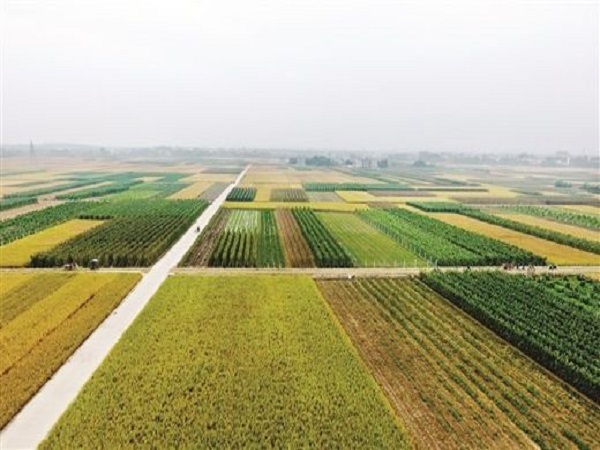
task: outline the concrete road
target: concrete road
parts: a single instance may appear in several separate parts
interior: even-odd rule
[[[45,437],[81,389],[136,317],[190,248],[197,238],[196,227],[204,228],[219,209],[229,193],[240,181],[247,171],[248,166],[201,215],[198,219],[172,248],[145,274],[140,282],[115,310],[74,353],[67,361],[0,433],[0,449],[34,449]]]

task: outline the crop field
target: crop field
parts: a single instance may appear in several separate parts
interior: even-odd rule
[[[110,219],[103,224],[66,241],[47,251],[32,255],[31,262],[32,267],[56,267],[71,261],[86,267],[91,259],[98,259],[101,266],[126,267],[140,267],[152,265],[188,229],[206,206],[206,202],[193,200],[133,200],[106,203],[89,209],[82,217],[94,219]]]
[[[283,267],[285,263],[284,254],[273,210],[231,210],[221,209],[198,238],[192,248],[184,259],[183,265],[194,266],[235,267]]]
[[[306,193],[303,189],[291,188],[286,189],[271,189],[270,201],[277,202],[308,202],[308,197]]]
[[[38,390],[121,301],[140,279],[140,274],[99,274],[35,273],[20,274],[4,273],[1,281],[8,284],[0,292],[0,355],[0,386],[2,401],[0,405],[0,428],[4,426]]]
[[[168,280],[126,333],[46,439],[40,448],[81,447],[93,448],[154,445],[162,448],[176,443],[180,447],[229,448],[270,447],[408,448],[408,438],[373,379],[340,329],[311,278],[278,276],[204,277],[179,275]]]
[[[546,279],[542,281],[526,277],[498,272],[427,274],[424,278],[425,283],[517,347],[541,364],[598,402],[600,398],[600,325],[600,284],[592,281],[560,282]]]
[[[527,215],[542,218],[556,223],[557,222],[569,225],[585,228],[592,230],[600,231],[600,217],[593,214],[586,214],[565,210],[561,208],[551,207],[519,206],[514,207],[505,208],[507,213],[513,213],[517,215]]]
[[[317,267],[353,267],[352,257],[346,248],[335,238],[312,210],[304,208],[297,208],[292,210],[293,215],[298,224],[300,229],[314,256],[315,263]]]
[[[450,226],[442,222],[408,210],[399,208],[384,209],[363,211],[358,213],[360,217],[379,230],[386,234],[416,255],[441,266],[468,265],[498,265],[504,262],[511,262],[543,264],[545,260],[539,256],[516,247],[489,238],[475,232],[471,232],[455,226]]]
[[[368,209],[367,205],[358,203],[354,204],[339,201],[331,202],[311,202],[302,203],[302,207],[307,207],[316,211],[327,211],[350,212],[361,210]],[[228,202],[223,205],[224,208],[239,209],[267,209],[294,208],[300,206],[292,202]]]
[[[281,240],[283,245],[286,267],[315,267],[314,257],[310,248],[291,210],[287,209],[278,209],[276,212],[276,221],[281,234]]]
[[[482,234],[502,242],[516,246],[533,253],[543,256],[550,262],[561,265],[597,265],[599,256],[592,253],[582,251],[566,245],[562,245],[551,241],[509,229],[497,225],[493,225],[473,218],[457,214],[447,213],[437,213],[433,216],[439,220],[451,225],[465,229],[473,232]]]
[[[67,221],[78,217],[87,210],[95,205],[89,202],[70,202],[63,204],[49,207],[42,210],[32,212],[6,220],[0,221],[0,245],[5,245],[11,242],[41,231],[49,227],[60,224]]]
[[[208,181],[196,181],[191,184],[168,197],[170,199],[195,199],[200,197],[213,183]]]
[[[102,224],[102,221],[74,219],[47,229],[0,247],[0,267],[20,267],[28,265],[33,255],[42,252],[48,251],[72,238],[92,229]]]
[[[525,214],[504,213],[494,213],[496,216],[528,225],[533,227],[537,227],[591,241],[600,242],[600,230],[592,230],[590,229],[558,222],[540,217],[533,216]]]
[[[37,198],[10,198],[6,199],[0,199],[0,212],[12,209],[21,207],[27,205],[37,203]]]
[[[596,448],[600,434],[600,410],[594,403],[566,386],[434,292],[417,279],[392,279],[318,280],[319,287],[372,372],[413,439],[411,443],[415,448],[479,449],[490,448]]]
[[[598,216],[600,215],[600,208],[596,206],[584,205],[563,205],[558,208],[571,212],[580,213],[591,215]]]
[[[344,200],[335,192],[307,192],[308,201],[312,203],[335,202],[343,202]]]
[[[252,202],[256,195],[256,187],[234,187],[227,197],[227,201],[238,202]]]
[[[361,267],[398,267],[409,266],[416,267],[425,265],[425,261],[415,255],[384,234],[371,226],[354,214],[342,213],[317,213],[319,218],[334,236],[351,254],[355,265]]]

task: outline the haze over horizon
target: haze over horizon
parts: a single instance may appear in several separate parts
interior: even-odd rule
[[[162,1],[71,0],[39,1],[3,0],[0,32],[2,52],[2,143],[63,142],[128,147],[161,145],[215,147],[416,150],[547,153],[562,150],[591,154],[598,151],[598,1],[400,1],[238,1],[204,2],[188,0]]]

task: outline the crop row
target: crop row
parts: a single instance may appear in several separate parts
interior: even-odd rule
[[[498,272],[432,273],[424,276],[424,281],[431,287],[546,367],[595,400],[600,401],[600,356],[598,344],[600,340],[600,316],[598,307],[584,307],[578,299],[564,294],[524,276],[506,274]]]
[[[273,211],[248,211],[236,210],[231,212],[223,229],[216,237],[212,236],[215,241],[209,260],[209,266],[226,267],[283,267],[285,263],[283,252]],[[202,238],[207,240],[208,236],[201,236],[196,245],[202,246]]]
[[[316,265],[319,267],[353,267],[352,258],[347,250],[334,237],[312,210],[304,208],[294,208],[292,212],[301,230],[313,253]]]
[[[4,198],[0,199],[0,211],[3,211],[16,208],[30,204],[34,204],[38,202],[37,198]]]
[[[48,207],[42,210],[36,211],[6,220],[0,221],[0,244],[4,245],[21,238],[30,235],[47,228],[67,221],[78,217],[95,206],[90,202],[70,202],[59,205]]]
[[[538,448],[542,449],[595,448],[600,431],[600,411],[595,404],[566,386],[470,317],[449,303],[417,279],[400,278],[390,279],[372,279],[359,278],[352,280],[319,280],[318,285],[365,362],[386,393],[392,406],[411,432],[415,448],[440,448],[449,449],[472,448]]]
[[[308,202],[308,197],[304,189],[295,189],[291,188],[289,189],[272,189],[270,196],[270,201],[281,202]]]
[[[234,187],[227,197],[227,201],[248,202],[252,202],[256,195],[256,187],[247,187],[243,188],[239,187]]]
[[[398,208],[386,209],[372,209],[358,212],[359,216],[375,227],[387,234],[414,253],[442,266],[479,265],[497,265],[506,262],[512,262],[520,264],[545,264],[545,259],[514,246],[500,242],[482,235],[459,228],[408,210]]]

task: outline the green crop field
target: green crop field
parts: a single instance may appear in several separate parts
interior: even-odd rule
[[[407,436],[376,384],[340,327],[311,279],[306,277],[270,276],[203,277],[179,275],[168,280],[126,333],[46,439],[40,448],[115,448],[136,446],[214,448],[408,448]]]
[[[316,214],[332,233],[351,254],[356,266],[367,267],[385,267],[422,266],[426,264],[423,260],[404,248],[387,236],[371,226],[352,213],[341,213],[325,212]]]
[[[572,280],[554,281],[547,279],[538,280],[519,275],[513,275],[497,272],[454,273],[432,273],[424,276],[424,281],[431,287],[523,351],[596,401],[600,401],[600,283],[591,280],[576,282]]]

